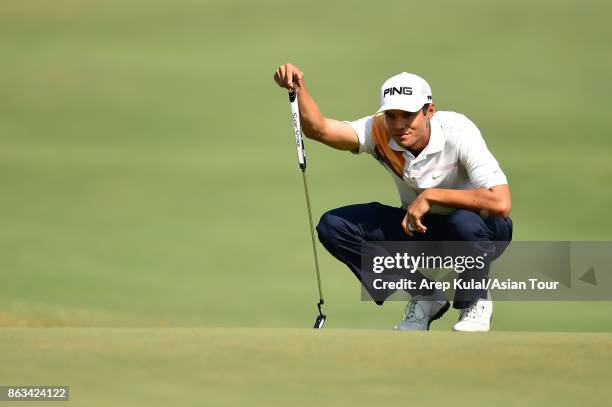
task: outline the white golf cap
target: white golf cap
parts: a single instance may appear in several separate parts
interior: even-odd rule
[[[403,72],[386,80],[383,84],[380,91],[380,100],[381,106],[377,113],[380,113],[387,110],[400,110],[412,112],[417,112],[427,103],[432,103],[432,92],[428,83],[422,78],[416,75],[405,72]]]

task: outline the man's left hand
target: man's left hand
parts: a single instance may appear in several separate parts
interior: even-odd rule
[[[426,197],[425,190],[408,206],[407,213],[402,222],[402,227],[406,234],[412,237],[414,231],[421,233],[425,233],[427,229],[421,222],[422,218],[429,210],[431,205]]]

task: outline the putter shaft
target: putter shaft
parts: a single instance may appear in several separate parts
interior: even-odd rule
[[[312,245],[313,249],[316,271],[318,287],[319,295],[320,302],[318,307],[321,315],[321,310],[320,305],[324,304],[320,274],[318,255],[314,233],[314,228],[313,224],[311,206],[310,202],[309,193],[305,169],[303,169],[302,172],[303,183],[305,192],[310,229]]]

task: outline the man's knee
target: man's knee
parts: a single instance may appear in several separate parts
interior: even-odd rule
[[[462,209],[458,209],[448,216],[448,222],[450,238],[449,240],[466,241],[485,240],[489,237],[487,227],[480,215],[472,211]]]
[[[337,210],[330,210],[322,215],[318,224],[316,227],[317,232],[320,242],[326,246],[333,245],[338,235],[342,231],[343,227],[343,220],[335,211]]]
[[[391,223],[395,226],[395,218],[397,218],[397,225],[400,224],[403,211],[399,208],[394,208],[383,205],[377,202],[372,202],[363,204],[355,204],[333,209],[323,214],[316,229],[318,233],[319,239],[326,247],[350,244],[358,244],[363,240],[386,240],[384,230],[388,230]]]

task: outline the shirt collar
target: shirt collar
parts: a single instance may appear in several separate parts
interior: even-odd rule
[[[436,153],[442,150],[445,144],[446,139],[440,123],[435,113],[430,121],[431,129],[430,138],[428,143],[424,150],[419,155],[423,154],[423,156]],[[389,147],[395,151],[408,153],[409,155],[413,155],[409,151],[401,146],[392,138],[390,138],[388,143]]]

